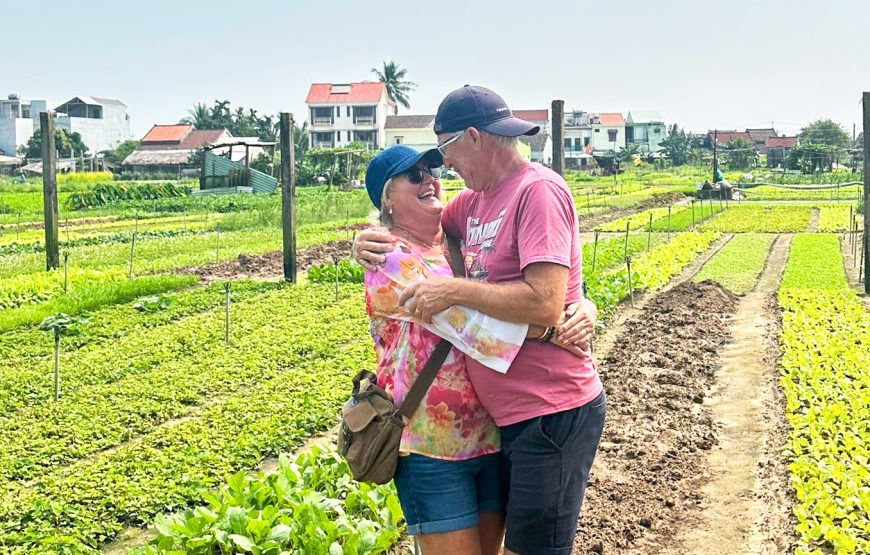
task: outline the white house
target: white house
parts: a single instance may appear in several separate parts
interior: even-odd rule
[[[658,144],[666,138],[665,125],[661,116],[657,111],[629,111],[625,122],[626,132],[626,144],[637,144],[641,152],[656,152],[664,149]]]
[[[420,151],[428,150],[437,146],[436,136],[434,132],[434,115],[393,115],[386,118],[385,128],[386,140],[385,147],[402,144]]]
[[[80,133],[84,143],[92,153],[113,148],[121,142],[132,138],[129,117],[126,106],[119,100],[79,96],[61,104],[47,100],[25,100],[14,94],[10,94],[7,100],[0,100],[0,149],[9,155],[15,154],[19,148],[27,142],[40,125],[40,113],[49,110],[56,110],[55,128]]]
[[[79,133],[83,142],[89,149],[93,153],[112,149],[122,142],[133,138],[130,125],[130,118],[125,104],[117,99],[78,96],[62,104],[57,107],[56,128]]]
[[[589,164],[592,157],[592,127],[588,112],[575,110],[565,113],[564,132],[564,146],[565,164],[567,168],[576,169],[583,169]]]
[[[397,104],[388,96],[384,82],[360,82],[343,84],[317,83],[311,85],[306,101],[309,108],[309,139],[311,147],[330,148],[345,146],[352,141],[364,142],[369,148],[384,148],[387,143],[385,127],[387,117],[397,115]]]
[[[625,121],[621,113],[615,113],[599,112],[590,114],[590,121],[592,129],[592,148],[596,153],[601,152],[617,152],[625,147]]]
[[[513,115],[518,118],[534,123],[540,127],[540,131],[536,135],[528,137],[519,137],[519,140],[529,145],[530,149],[530,160],[534,162],[538,162],[550,165],[552,161],[552,140],[550,126],[549,109],[538,109],[536,110],[513,110]]]

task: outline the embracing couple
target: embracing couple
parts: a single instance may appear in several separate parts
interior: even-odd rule
[[[517,136],[537,134],[539,127],[515,117],[500,96],[484,87],[466,86],[449,94],[440,105],[434,125],[439,147],[422,153],[397,144],[373,158],[366,173],[366,187],[384,228],[362,231],[354,243],[354,257],[366,267],[366,302],[378,359],[377,381],[399,404],[442,337],[455,345],[403,433],[395,482],[410,534],[416,535],[423,555],[497,555],[503,540],[507,554],[570,554],[588,477],[604,424],[606,398],[588,345],[598,310],[583,297],[578,222],[573,200],[565,181],[553,171],[524,159],[516,149]],[[441,165],[454,169],[464,179],[465,189],[444,205],[439,177]]]

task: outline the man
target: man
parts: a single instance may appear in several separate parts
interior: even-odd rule
[[[517,136],[537,134],[538,126],[514,117],[502,98],[484,87],[466,86],[449,94],[440,105],[435,120],[435,131],[446,166],[459,172],[467,187],[443,209],[442,224],[446,234],[460,238],[466,279],[429,279],[409,286],[399,300],[425,321],[452,304],[466,305],[503,320],[534,323],[548,328],[538,341],[526,341],[506,374],[497,373],[468,360],[468,372],[481,401],[500,427],[504,452],[510,469],[505,545],[507,554],[570,554],[591,464],[603,429],[605,406],[603,389],[591,356],[579,358],[549,343],[566,305],[582,299],[581,253],[576,212],[569,189],[561,177],[545,167],[527,162],[516,150]],[[355,248],[359,260],[373,264],[382,261],[376,253],[388,250],[374,242],[381,239],[375,231],[359,235]]]

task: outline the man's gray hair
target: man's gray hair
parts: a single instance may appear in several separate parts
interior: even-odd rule
[[[486,134],[491,141],[498,146],[504,148],[516,148],[518,141],[517,137],[507,137],[498,135],[485,131],[480,132]]]

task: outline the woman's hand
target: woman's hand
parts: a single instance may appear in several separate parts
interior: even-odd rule
[[[591,300],[584,299],[579,302],[569,305],[563,313],[554,338],[561,343],[577,345],[584,352],[588,350],[597,319],[598,313],[597,307]]]
[[[375,227],[360,231],[356,236],[351,249],[351,253],[354,259],[367,270],[374,270],[385,262],[386,258],[381,253],[391,252],[393,237],[385,227]]]

